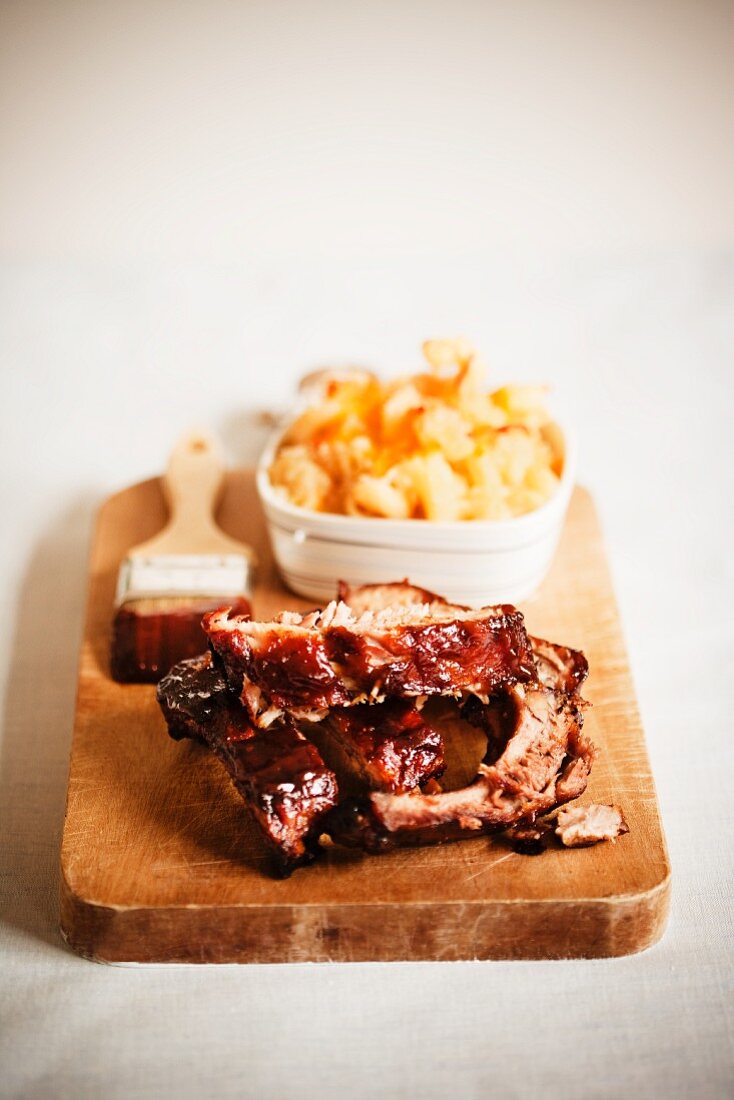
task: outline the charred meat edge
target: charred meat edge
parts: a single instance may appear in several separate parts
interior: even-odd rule
[[[318,852],[318,840],[324,815],[336,805],[338,796],[337,778],[326,766],[318,751],[289,720],[266,734],[253,727],[241,705],[229,691],[225,677],[208,653],[179,663],[160,681],[156,695],[173,739],[191,738],[208,746],[224,765],[235,787],[243,799],[273,855],[277,872],[285,878],[297,867],[310,863]]]

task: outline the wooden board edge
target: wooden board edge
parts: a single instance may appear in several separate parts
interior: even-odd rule
[[[76,953],[89,960],[110,963],[258,963],[525,960],[618,957],[638,953],[658,943],[665,931],[670,907],[671,879],[668,869],[661,881],[645,892],[599,899],[537,900],[522,899],[475,903],[419,903],[275,906],[195,906],[149,909],[104,906],[76,895],[62,870],[60,931],[65,942]],[[374,947],[374,926],[383,929],[379,948]]]

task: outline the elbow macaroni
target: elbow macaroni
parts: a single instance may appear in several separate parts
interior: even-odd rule
[[[464,340],[428,340],[422,347],[429,369],[423,373],[385,383],[365,371],[325,373],[317,396],[286,432],[269,472],[272,485],[291,503],[317,511],[398,519],[412,518],[433,521],[512,518],[538,508],[556,492],[562,469],[562,456],[552,443],[557,436],[547,410],[545,387],[509,384],[488,394],[483,387],[484,369],[475,352]]]

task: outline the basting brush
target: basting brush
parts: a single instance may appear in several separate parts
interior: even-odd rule
[[[223,485],[224,465],[213,440],[200,433],[192,433],[181,439],[173,451],[162,484],[169,510],[168,524],[157,536],[132,549],[120,567],[115,602],[110,662],[113,679],[122,682],[157,682],[177,661],[194,656],[206,650],[206,639],[201,627],[202,614],[227,604],[242,614],[250,612],[251,583],[255,559],[251,548],[228,537],[214,522],[214,511]]]

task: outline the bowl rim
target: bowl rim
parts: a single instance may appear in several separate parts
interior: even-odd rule
[[[552,420],[561,433],[564,446],[563,468],[558,487],[551,497],[536,509],[518,516],[500,520],[486,519],[471,519],[444,521],[432,521],[416,518],[391,519],[387,517],[350,515],[330,512],[321,512],[296,505],[282,497],[273,486],[269,477],[269,469],[279,445],[292,422],[291,416],[272,433],[262,451],[256,467],[256,489],[263,505],[277,511],[295,521],[303,528],[310,524],[328,524],[344,531],[366,526],[405,532],[422,530],[448,533],[468,530],[494,532],[501,534],[519,533],[525,528],[530,529],[547,517],[551,517],[559,507],[564,508],[575,481],[577,446],[576,440],[565,419],[553,413]]]

